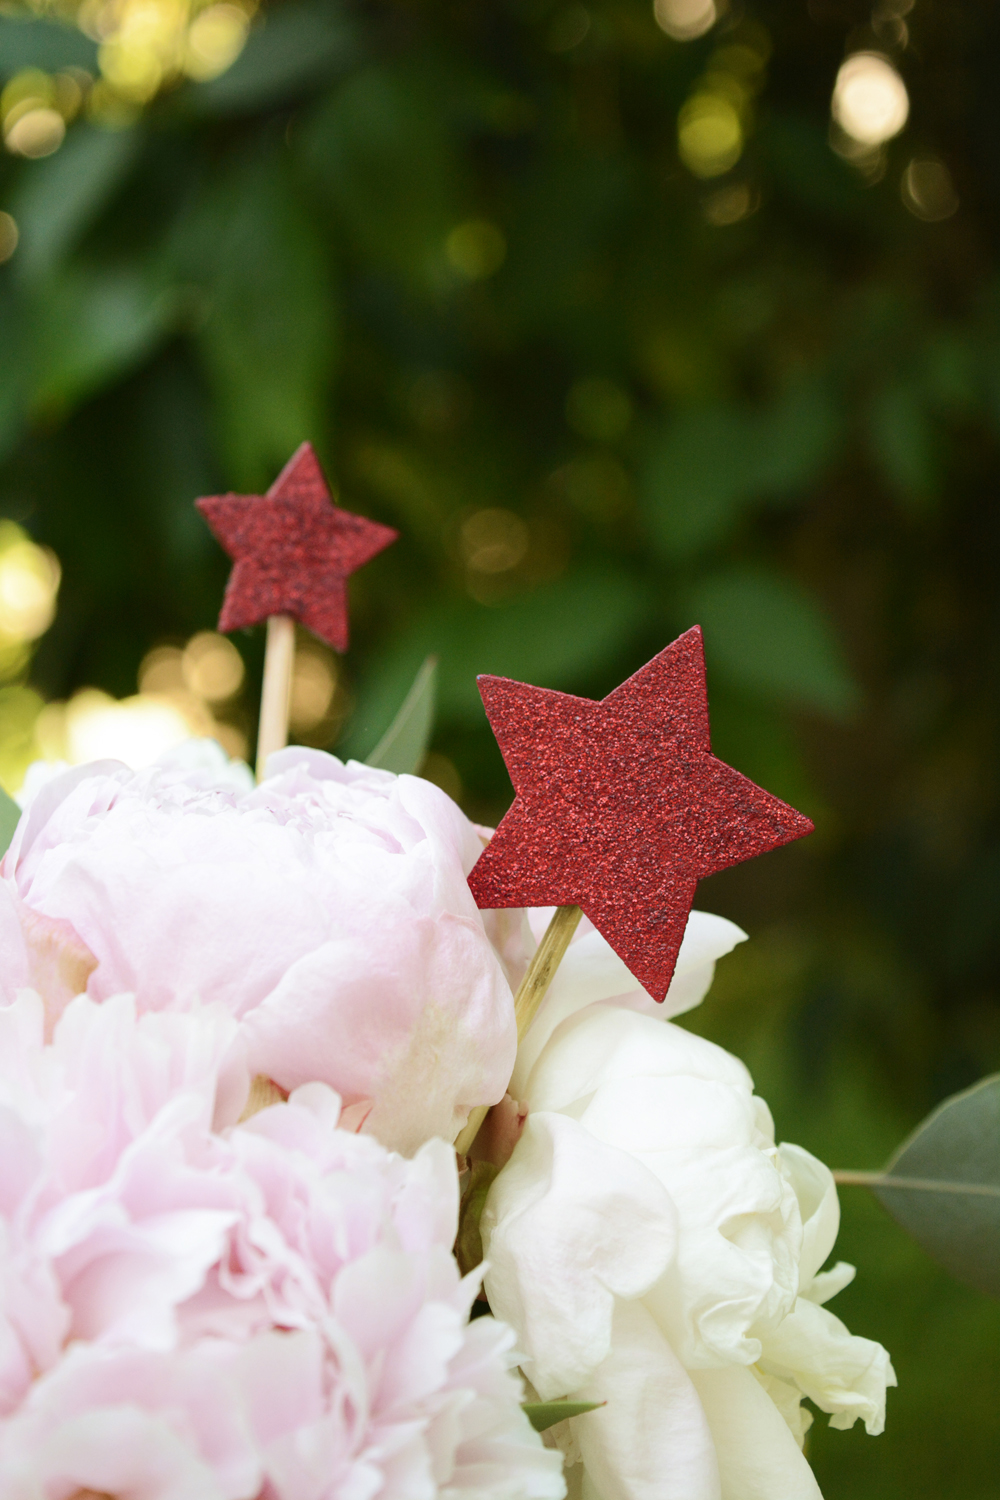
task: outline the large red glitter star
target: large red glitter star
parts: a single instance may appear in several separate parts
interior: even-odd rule
[[[314,449],[308,442],[302,444],[264,496],[229,494],[201,498],[195,502],[223,547],[234,560],[219,620],[218,630],[228,632],[261,622],[275,614],[290,614],[341,653],[348,645],[347,577],[398,537],[396,530],[335,507]]]
[[[489,675],[478,678],[485,707],[516,791],[516,799],[468,878],[479,908],[578,904],[654,999],[664,1000],[699,879],[813,831],[811,821],[716,758],[711,752],[701,630],[695,626],[599,703]]]

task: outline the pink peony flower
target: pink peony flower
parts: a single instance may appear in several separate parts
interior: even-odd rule
[[[467,1322],[476,1280],[461,1279],[452,1255],[458,1196],[454,1153],[442,1140],[428,1142],[411,1161],[389,1152],[374,1139],[339,1128],[340,1100],[326,1085],[313,1083],[233,1129],[212,1129],[247,1092],[246,1058],[237,1022],[222,1006],[139,1016],[130,997],[72,1000],[46,1044],[42,1000],[26,991],[0,1012],[0,1493],[7,1500],[67,1500],[93,1494],[127,1500],[370,1500],[559,1500],[564,1491],[558,1456],[545,1449],[520,1410],[521,1385],[510,1369],[512,1333],[489,1318]]]
[[[367,1128],[392,1148],[409,1152],[434,1135],[453,1140],[472,1106],[502,1099],[513,1066],[516,1038],[510,989],[465,880],[482,847],[473,826],[442,791],[419,778],[393,775],[309,749],[289,749],[271,758],[267,780],[255,788],[245,767],[227,764],[220,750],[199,743],[137,774],[117,762],[100,762],[29,782],[32,795],[0,869],[0,982],[8,999],[22,983],[33,983],[45,997],[51,1027],[78,988],[97,1000],[132,992],[142,1010],[169,1010],[218,1001],[241,1022],[251,1068],[288,1090],[318,1078],[336,1089],[346,1105],[372,1102]]]

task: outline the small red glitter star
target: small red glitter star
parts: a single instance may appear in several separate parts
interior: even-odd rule
[[[660,1002],[665,998],[699,879],[813,831],[811,821],[716,758],[711,752],[701,630],[694,626],[600,703],[488,675],[478,678],[483,701],[516,791],[515,800],[471,873],[469,882],[479,908],[578,904],[648,992]]]
[[[397,531],[334,506],[313,445],[303,442],[264,496],[229,494],[201,498],[195,503],[235,564],[228,582],[217,628],[225,633],[258,623],[277,613],[291,615],[341,653],[348,646],[347,577],[397,538]]]

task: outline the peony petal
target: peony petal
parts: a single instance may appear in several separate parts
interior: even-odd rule
[[[607,1402],[605,1407],[570,1421],[587,1472],[602,1500],[721,1500],[720,1479],[711,1432],[697,1394],[689,1376],[641,1303],[618,1301],[614,1311],[611,1352],[572,1399]]]
[[[519,1098],[541,1051],[560,1023],[589,1005],[601,1002],[612,1002],[662,1020],[690,1009],[701,1002],[712,981],[715,961],[747,938],[745,933],[727,919],[693,910],[689,917],[670,988],[662,1005],[658,1005],[636,982],[629,969],[600,934],[590,926],[571,943],[532,1026],[520,1044],[510,1090]]]
[[[808,1299],[799,1298],[792,1313],[765,1337],[761,1367],[779,1378],[792,1381],[823,1411],[831,1414],[831,1427],[850,1428],[860,1417],[870,1435],[879,1435],[885,1428],[886,1387],[898,1383],[887,1352],[879,1343],[854,1335],[832,1314]]]
[[[721,1500],[823,1500],[810,1467],[781,1414],[749,1369],[731,1368],[692,1370],[691,1378],[698,1393],[710,1427],[718,1459],[721,1481]]]
[[[831,1172],[824,1163],[800,1146],[784,1142],[779,1148],[779,1160],[798,1198],[803,1227],[803,1239],[800,1266],[800,1290],[803,1295],[832,1251],[839,1231],[840,1213],[836,1186]]]
[[[639,1162],[600,1142],[576,1122],[555,1114],[532,1114],[508,1164],[491,1188],[481,1222],[487,1270],[484,1282],[492,1309],[514,1328],[525,1357],[521,1366],[544,1401],[578,1388],[609,1353],[615,1295],[629,1299],[641,1296],[662,1274],[674,1251],[676,1224],[672,1203],[654,1178]]]

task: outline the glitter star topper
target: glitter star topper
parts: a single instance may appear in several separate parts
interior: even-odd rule
[[[716,758],[711,752],[702,636],[695,626],[600,702],[490,676],[478,678],[484,704],[516,791],[515,800],[468,879],[479,908],[579,905],[653,998],[665,999],[699,879],[812,832],[811,821]]]
[[[223,547],[234,560],[219,620],[219,631],[228,632],[280,615],[292,616],[341,653],[348,646],[347,577],[396,539],[397,531],[335,506],[313,447],[303,443],[264,496],[229,494],[202,498],[195,502]]]

